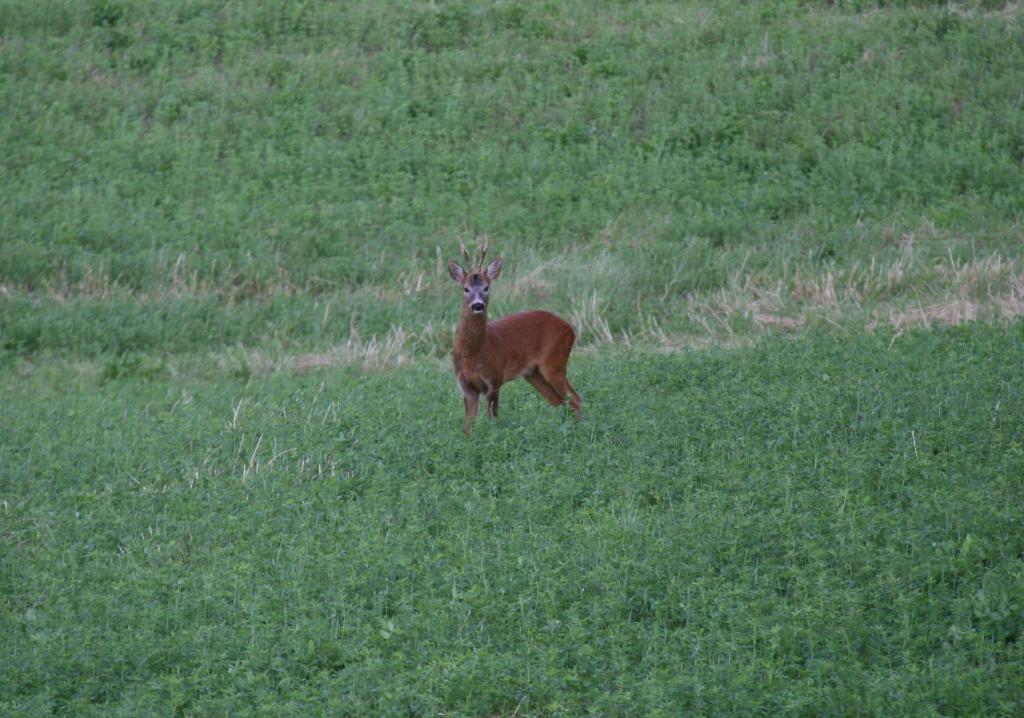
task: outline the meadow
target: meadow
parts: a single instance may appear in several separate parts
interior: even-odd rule
[[[588,413],[580,424],[553,410],[520,381],[503,391],[503,417],[465,440],[448,370],[430,363],[368,375],[355,367],[245,378],[218,373],[145,376],[46,370],[4,380],[0,418],[4,609],[1,713],[24,715],[667,715],[693,714],[1019,715],[1022,705],[1024,438],[1024,335],[975,324],[900,337],[815,335],[676,356],[603,354],[582,356],[573,367]]]
[[[0,713],[15,715],[1018,715],[1024,712],[1024,189],[1024,23],[1018,2],[412,2],[13,0],[0,5],[0,623]],[[570,318],[580,333],[569,376],[585,398],[583,421],[552,409],[521,381],[503,390],[502,417],[462,436],[462,405],[447,360],[460,301],[443,263],[483,235],[505,259],[491,313],[543,306]]]

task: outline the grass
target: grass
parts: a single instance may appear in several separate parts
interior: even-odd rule
[[[579,424],[551,409],[521,383],[508,387],[498,423],[481,422],[471,444],[459,432],[461,410],[447,368],[421,361],[400,372],[364,374],[355,368],[238,378],[211,365],[173,374],[168,368],[118,367],[92,373],[51,366],[26,378],[6,374],[0,411],[2,541],[4,713],[98,715],[330,712],[345,715],[649,715],[706,714],[1015,715],[1024,701],[1019,679],[1024,621],[1023,437],[1024,334],[976,324],[968,328],[846,338],[817,333],[736,350],[667,355],[595,353],[574,360],[574,381],[585,392],[585,419]]]
[[[0,138],[6,189],[0,201],[0,291],[7,307],[0,328],[4,352],[104,353],[282,343],[294,352],[327,353],[356,327],[363,338],[451,323],[455,313],[442,266],[461,238],[489,234],[512,276],[536,281],[502,297],[504,312],[541,301],[564,314],[581,313],[593,298],[610,336],[652,346],[697,344],[757,333],[759,309],[742,296],[740,316],[713,309],[718,293],[757,282],[791,291],[794,278],[817,282],[904,269],[905,280],[863,299],[868,311],[841,314],[861,327],[944,300],[958,285],[935,277],[934,264],[1000,263],[1018,282],[1021,275],[1024,45],[1017,3],[894,3],[878,10],[864,3],[577,3],[562,7],[513,2],[381,3],[47,2],[8,2],[0,12],[3,117]],[[818,321],[798,307],[772,328]],[[423,340],[418,353],[443,354],[446,337]]]
[[[1020,715],[1022,708],[1024,372],[1024,27],[1019,2],[398,2],[14,0],[0,4],[0,629],[0,713],[23,715],[901,715]],[[520,381],[503,391],[502,417],[463,439],[460,403],[447,360],[459,305],[444,262],[483,234],[506,260],[491,311],[546,307],[572,320],[581,337],[569,371],[585,399],[582,423],[551,409]]]

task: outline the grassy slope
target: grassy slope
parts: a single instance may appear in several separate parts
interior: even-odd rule
[[[579,320],[586,342],[628,335],[648,345],[821,321],[870,323],[911,307],[1011,299],[980,314],[1024,312],[1021,252],[1024,50],[1020,14],[984,2],[957,7],[904,2],[881,10],[817,3],[443,3],[50,2],[7,2],[1,10],[0,157],[6,178],[0,204],[1,351],[89,354],[277,344],[285,351],[324,350],[346,339],[354,325],[364,338],[399,325],[418,332],[421,351],[440,352],[453,310],[440,259],[453,253],[459,235],[490,234],[518,283],[502,297],[504,311],[540,301]],[[980,282],[963,282],[955,270],[980,261]]]
[[[1024,42],[1016,5],[913,3],[550,3],[82,2],[17,0],[0,5],[0,628],[0,711],[31,714],[264,713],[535,715],[797,712],[1014,715],[1022,710],[1022,369],[1021,325],[904,333],[913,326],[1024,313],[1022,234]],[[514,384],[503,395],[503,419],[464,442],[450,370],[424,357],[446,353],[456,306],[442,264],[460,239],[487,232],[506,260],[497,313],[540,303],[575,319],[584,346],[571,365],[587,409],[578,427]],[[807,335],[727,352],[662,355],[624,350],[730,343],[803,327]],[[407,366],[402,372],[292,372],[293,367],[319,362]]]
[[[132,716],[147,711],[187,714],[331,712],[344,715],[542,715],[678,715],[682,709],[707,713],[1018,714],[1024,704],[1022,687],[1024,444],[1024,335],[976,325],[891,338],[814,335],[737,350],[662,357],[605,353],[578,358],[573,378],[585,392],[587,416],[580,425],[551,410],[523,384],[509,386],[500,423],[481,425],[471,445],[459,433],[461,408],[447,372],[424,362],[407,371],[366,376],[352,370],[234,380],[218,374],[130,379],[53,370],[4,380],[0,416],[2,651],[0,710]]]

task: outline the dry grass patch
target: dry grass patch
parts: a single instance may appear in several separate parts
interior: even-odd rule
[[[954,283],[949,294],[937,301],[932,301],[905,308],[883,307],[874,314],[869,324],[870,329],[882,322],[887,323],[900,330],[916,327],[930,327],[934,325],[958,325],[973,321],[1012,321],[1024,315],[1024,272],[1013,272],[1013,262],[1008,262],[1003,267],[1009,270],[1001,279],[999,289],[993,289],[993,274],[978,271],[978,267],[967,265],[961,270],[967,279],[959,283]],[[989,292],[980,299],[973,299],[979,286],[988,286]]]
[[[836,324],[861,321],[871,330],[884,323],[901,330],[912,326],[953,325],[975,320],[1010,321],[1024,314],[1024,273],[1015,260],[996,255],[960,262],[951,255],[933,264],[915,257],[911,248],[889,264],[873,260],[866,266],[856,264],[849,269],[831,268],[816,271],[810,267],[784,268],[780,276],[773,276],[765,271],[747,274],[738,271],[721,290],[708,294],[688,296],[684,309],[685,316],[712,336],[734,334],[736,324],[748,324],[756,330],[794,331],[818,320]]]
[[[364,342],[358,335],[350,336],[345,343],[338,346],[329,353],[335,366],[358,366],[364,370],[369,371],[400,367],[408,363],[411,359],[414,348],[414,336],[399,326],[392,329],[382,337],[373,336]],[[305,366],[302,361],[297,361],[295,369],[302,370]]]
[[[615,344],[616,340],[604,315],[603,302],[599,297],[595,290],[587,300],[574,305],[569,321],[575,326],[580,342],[591,345],[610,345]]]
[[[173,299],[215,297],[229,302],[268,299],[278,296],[299,294],[305,290],[293,281],[290,275],[280,262],[275,276],[271,278],[256,278],[247,276],[240,270],[229,267],[219,271],[215,261],[201,274],[198,268],[199,260],[192,259],[185,252],[158,263],[156,274],[163,279],[143,288],[134,287],[118,276],[112,275],[105,265],[87,265],[75,280],[66,268],[42,282],[38,288],[15,284],[7,284],[10,294],[36,294],[60,304],[77,299],[105,300],[130,297],[141,303],[160,302]]]
[[[326,352],[306,354],[283,361],[285,367],[301,372],[344,366],[354,366],[366,371],[378,371],[397,368],[407,365],[421,353],[436,354],[443,348],[439,346],[439,331],[429,322],[423,329],[417,332],[407,330],[400,326],[394,327],[382,336],[374,335],[364,341],[357,331],[353,331],[345,342]]]

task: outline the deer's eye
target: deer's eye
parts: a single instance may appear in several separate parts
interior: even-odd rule
[[[469,290],[470,291],[468,287],[464,288],[464,294],[469,294]]]
[[[484,286],[483,291],[485,294],[489,292],[489,287],[485,287]]]

